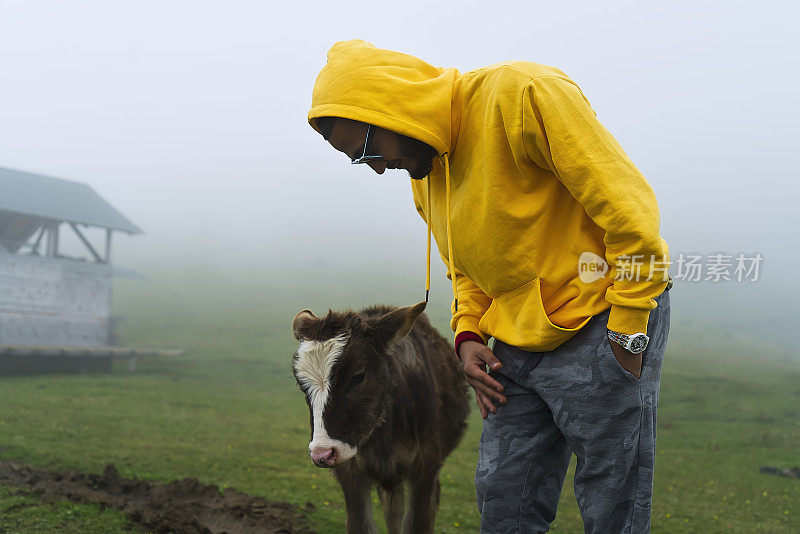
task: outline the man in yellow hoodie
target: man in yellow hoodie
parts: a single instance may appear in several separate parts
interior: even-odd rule
[[[413,56],[377,48],[361,39],[335,43],[314,87],[308,122],[336,149],[381,174],[388,168],[404,168],[410,173],[413,203],[428,227],[428,292],[431,232],[453,285],[452,320],[456,349],[484,420],[475,480],[482,532],[544,532],[553,520],[571,454],[576,453],[575,492],[587,533],[649,532],[659,383],[670,318],[667,244],[660,235],[660,215],[652,188],[607,129],[602,126],[584,93],[565,73],[555,67],[522,61],[500,63],[462,74],[454,68],[437,68]]]

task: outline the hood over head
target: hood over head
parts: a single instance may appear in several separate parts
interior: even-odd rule
[[[454,84],[460,73],[455,68],[437,68],[413,56],[379,48],[363,40],[351,40],[334,43],[327,55],[327,63],[318,76],[312,93],[312,106],[308,114],[309,124],[318,131],[315,118],[326,116],[342,117],[375,125],[419,140],[435,148],[440,155],[450,152],[458,128],[453,126],[452,105]]]

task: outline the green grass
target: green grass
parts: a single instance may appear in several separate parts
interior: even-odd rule
[[[0,446],[12,447],[2,457],[51,468],[101,472],[106,463],[114,462],[122,475],[164,482],[185,476],[298,505],[314,504],[310,519],[320,533],[341,532],[345,521],[342,495],[330,473],[313,467],[306,456],[309,435],[307,407],[291,376],[290,361],[295,345],[289,326],[294,314],[307,306],[318,312],[383,302],[400,305],[413,304],[425,277],[331,269],[327,275],[287,270],[252,270],[241,272],[191,269],[153,272],[149,281],[118,280],[115,289],[115,310],[125,318],[118,329],[122,345],[186,348],[185,356],[139,361],[135,374],[127,374],[125,362],[118,362],[112,375],[0,377]],[[800,359],[777,349],[754,351],[753,344],[731,332],[713,336],[680,320],[680,293],[673,291],[673,331],[663,368],[659,408],[658,449],[653,505],[653,532],[788,532],[798,528],[800,481],[757,473],[761,464],[788,468],[800,462]],[[120,515],[85,505],[44,503],[0,485],[0,532],[126,532],[131,528]],[[437,519],[437,532],[476,532],[479,524],[473,481],[481,419],[474,408],[467,434],[442,471],[442,503]],[[584,532],[572,491],[573,458],[552,532]],[[449,337],[447,279],[433,288],[427,313],[434,324]]]
[[[0,485],[0,533],[33,533],[50,534],[54,532],[74,534],[82,534],[88,532],[131,532],[128,522],[121,512],[111,510],[99,511],[96,506],[66,502],[56,503],[43,502],[36,496],[22,489]]]

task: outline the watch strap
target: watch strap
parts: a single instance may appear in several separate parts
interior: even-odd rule
[[[633,354],[639,354],[645,350],[649,341],[649,337],[645,334],[640,332],[631,335],[625,334],[608,329],[607,332],[608,338],[616,342]],[[645,342],[644,347],[637,351],[631,350],[632,339],[639,336],[643,337]]]
[[[619,344],[626,349],[628,349],[628,345],[631,337],[630,335],[620,333],[609,329],[608,332],[608,338],[615,342]]]

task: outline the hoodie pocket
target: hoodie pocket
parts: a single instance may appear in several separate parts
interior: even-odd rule
[[[577,333],[592,317],[587,318],[574,328],[565,328],[552,323],[545,312],[541,295],[541,278],[536,278],[521,286],[500,295],[492,300],[491,304],[480,320],[479,327],[482,331],[510,345],[529,351],[537,352],[553,350]]]

